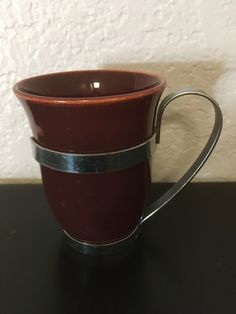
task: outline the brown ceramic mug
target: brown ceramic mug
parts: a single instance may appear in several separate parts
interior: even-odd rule
[[[28,78],[15,84],[14,89],[16,96],[20,99],[29,119],[33,135],[32,142],[34,157],[41,165],[42,179],[48,202],[57,220],[63,229],[70,244],[81,252],[91,254],[104,254],[114,252],[129,244],[137,235],[139,228],[147,219],[176,195],[183,186],[192,179],[211,153],[220,135],[222,126],[222,115],[219,106],[215,100],[204,92],[197,89],[186,89],[170,94],[160,104],[159,101],[166,84],[164,80],[157,75],[147,73],[112,70],[96,70],[92,71],[79,71],[55,73]],[[209,139],[205,147],[193,165],[175,185],[158,200],[145,209],[146,202],[151,181],[150,158],[159,141],[161,118],[165,108],[173,99],[186,95],[196,95],[207,98],[214,107],[215,111],[215,123]]]

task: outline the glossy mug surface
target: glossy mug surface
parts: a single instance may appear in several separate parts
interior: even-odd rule
[[[98,153],[109,152],[126,149],[140,144],[149,139],[155,131],[155,117],[158,103],[165,86],[165,81],[158,76],[144,73],[123,71],[97,70],[93,71],[80,71],[59,73],[44,75],[23,80],[15,85],[14,92],[20,100],[28,116],[34,138],[40,145],[58,151],[78,153]],[[119,240],[132,232],[137,226],[142,216],[151,182],[150,171],[150,162],[147,160],[130,168],[113,172],[93,174],[69,173],[62,172],[41,166],[42,179],[49,205],[61,227],[71,236],[75,239],[92,243],[107,243]]]
[[[55,73],[28,78],[15,84],[14,91],[21,102],[28,116],[33,134],[34,147],[38,147],[38,154],[47,152],[42,163],[37,153],[36,160],[40,162],[43,184],[50,207],[65,233],[77,243],[88,243],[92,248],[103,247],[107,244],[120,242],[132,235],[139,226],[177,194],[196,174],[207,159],[215,146],[220,135],[222,126],[222,115],[219,105],[213,98],[203,91],[193,88],[171,93],[160,103],[159,101],[166,84],[164,79],[156,75],[147,73],[112,70],[92,70]],[[75,172],[71,172],[70,163],[67,169],[55,167],[55,159],[63,164],[69,159],[83,162],[95,156],[99,162],[104,161],[114,153],[117,158],[118,151],[119,161],[123,160],[123,153],[134,152],[137,146],[139,155],[142,151],[156,134],[159,139],[161,117],[167,105],[176,98],[186,95],[196,95],[208,99],[215,110],[215,123],[211,134],[205,147],[191,167],[177,183],[158,200],[145,209],[151,181],[150,154],[135,163],[132,155],[125,155],[129,162],[129,166],[100,171],[84,172],[81,167],[77,167]]]

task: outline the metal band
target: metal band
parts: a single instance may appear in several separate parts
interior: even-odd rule
[[[117,151],[105,153],[89,154],[80,154],[66,153],[49,149],[39,145],[32,137],[31,140],[34,158],[43,166],[56,170],[64,172],[73,173],[100,173],[116,171],[129,168],[141,163],[150,158],[155,150],[156,145],[155,142],[155,138],[156,134],[153,134],[152,137],[145,142],[137,146],[128,149]]]
[[[117,241],[104,244],[94,244],[82,241],[77,240],[72,237],[64,230],[63,230],[65,235],[66,243],[77,252],[87,255],[95,255],[99,256],[106,255],[110,255],[118,253],[130,246],[138,237],[140,229],[140,225],[137,225],[135,229],[128,235],[121,239]]]

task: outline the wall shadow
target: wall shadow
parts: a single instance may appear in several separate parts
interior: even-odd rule
[[[200,97],[190,96],[186,96],[178,99],[167,108],[162,120],[161,142],[153,159],[153,180],[164,182],[176,181],[190,166],[205,144],[213,126],[214,118],[214,111],[212,106],[208,104],[208,101]],[[198,87],[214,97],[214,88],[217,82],[226,70],[223,62],[219,60],[214,60],[204,61],[203,60],[188,62],[179,62],[175,61],[171,62],[149,63],[104,63],[101,68],[110,69],[119,69],[145,71],[158,74],[166,79],[167,86],[162,96],[164,96],[175,90],[187,87]],[[200,174],[207,177],[207,170],[203,169]]]
[[[211,94],[213,92],[213,88],[216,82],[219,78],[225,71],[224,62],[216,60],[210,61],[206,61],[198,60],[200,61],[184,62],[172,62],[150,63],[106,63],[102,65],[103,68],[108,69],[117,69],[132,70],[145,71],[155,73],[157,73],[165,78],[167,82],[166,93],[181,88],[188,86],[192,86],[200,88]]]

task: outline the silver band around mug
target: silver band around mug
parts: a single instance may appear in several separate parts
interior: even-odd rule
[[[140,225],[137,225],[135,229],[129,234],[123,238],[119,240],[113,242],[102,244],[94,244],[82,241],[75,239],[71,236],[64,230],[63,230],[65,235],[65,239],[68,245],[74,249],[76,251],[83,254],[92,255],[109,255],[118,253],[123,250],[130,246],[137,238],[139,234],[140,229]]]
[[[69,173],[100,173],[116,171],[129,168],[139,164],[150,158],[154,152],[156,147],[155,140],[156,134],[154,134],[147,141],[141,144],[128,149],[111,152],[104,153],[88,154],[80,154],[68,153],[52,150],[39,145],[32,137],[31,140],[34,158],[43,166],[56,170]]]

